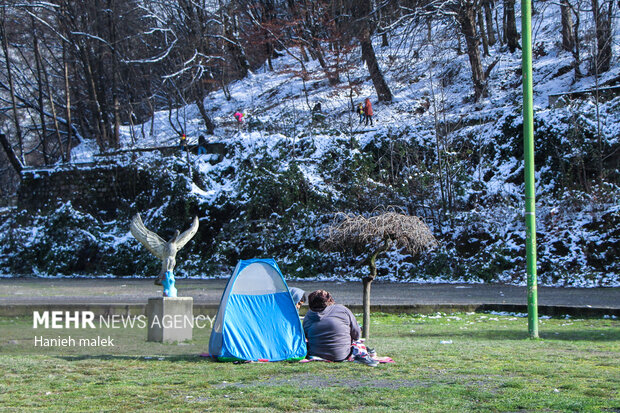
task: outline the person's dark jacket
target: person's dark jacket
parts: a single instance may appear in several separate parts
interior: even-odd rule
[[[327,306],[323,311],[317,312],[309,310],[304,318],[303,324],[304,332],[308,341],[308,356],[317,356],[328,360],[337,361],[343,361],[350,355],[352,341],[359,340],[361,332],[360,328],[354,316],[348,308],[338,304]]]

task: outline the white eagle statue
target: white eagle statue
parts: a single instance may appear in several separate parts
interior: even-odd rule
[[[130,228],[132,235],[154,255],[162,261],[162,267],[160,273],[155,281],[155,285],[161,285],[168,272],[172,276],[176,261],[175,257],[178,251],[189,242],[191,238],[195,235],[199,226],[198,216],[194,217],[191,227],[183,233],[176,230],[174,236],[167,242],[158,235],[145,227],[139,214],[136,214],[131,221]]]

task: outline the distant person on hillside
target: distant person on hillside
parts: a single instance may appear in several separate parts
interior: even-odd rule
[[[324,290],[316,290],[307,297],[310,309],[305,316],[303,322],[304,332],[308,341],[307,345],[309,358],[316,357],[336,362],[348,360],[351,356],[355,361],[374,367],[379,363],[370,357],[369,353],[360,338],[361,330],[354,316],[349,309],[342,305],[336,304],[330,293]]]
[[[187,147],[187,138],[185,134],[183,134],[180,136],[179,149],[181,150],[185,150]]]
[[[198,155],[206,154],[207,153],[206,148],[207,144],[206,139],[204,136],[205,135],[200,135],[199,138],[198,151]]]
[[[359,124],[362,124],[364,121],[365,120],[364,107],[362,103],[359,103],[357,107],[357,112],[359,116]]]
[[[312,111],[312,117],[313,121],[322,121],[325,117],[325,116],[322,111],[322,107],[321,102],[318,102],[313,106]]]
[[[373,121],[372,119],[373,115],[373,111],[371,102],[369,98],[366,98],[363,110],[364,112],[365,117],[366,121],[365,124],[367,127],[369,120],[372,127],[373,125]]]
[[[243,120],[244,114],[239,110],[237,110],[233,115],[237,122],[237,130],[240,130],[242,126],[244,121]]]

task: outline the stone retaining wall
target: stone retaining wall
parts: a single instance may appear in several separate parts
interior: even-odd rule
[[[18,207],[32,211],[39,210],[46,212],[55,209],[60,201],[71,201],[73,205],[87,211],[94,211],[114,214],[117,208],[128,200],[134,198],[139,193],[149,187],[149,172],[130,166],[121,166],[113,164],[107,165],[95,165],[87,167],[66,166],[50,169],[34,169],[22,171],[22,180],[18,193]]]

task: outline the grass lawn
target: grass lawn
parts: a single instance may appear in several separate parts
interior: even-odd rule
[[[11,345],[8,338],[19,334],[33,336],[32,319],[0,318],[0,411],[217,411],[420,411],[427,412],[476,411],[596,411],[609,412],[620,411],[620,321],[615,319],[542,319],[539,324],[541,340],[527,339],[527,318],[501,315],[469,313],[452,315],[418,316],[373,315],[369,345],[376,348],[379,354],[392,356],[397,362],[373,368],[354,363],[262,363],[242,364],[214,363],[195,355],[207,349],[208,333],[200,332],[192,343],[182,346],[148,347],[143,330],[114,354],[102,355],[33,354],[23,346]]]

